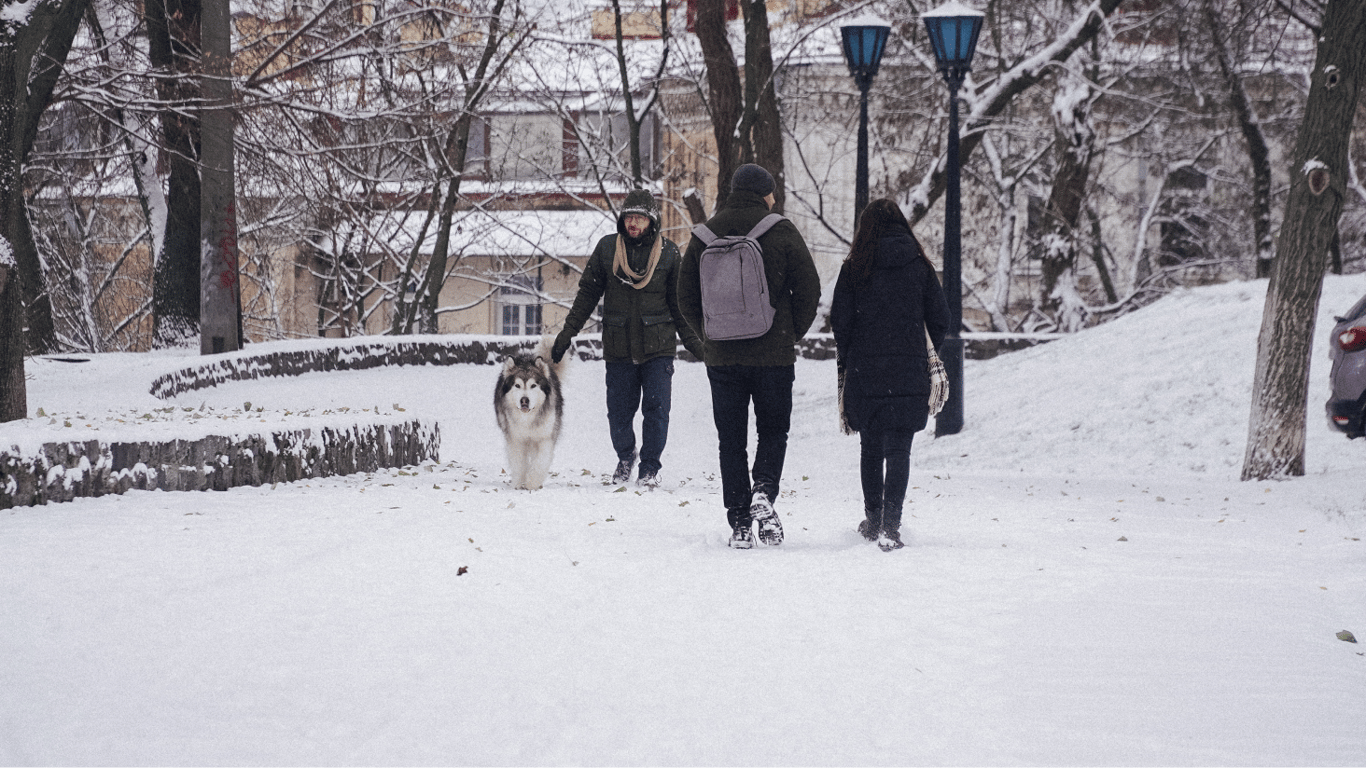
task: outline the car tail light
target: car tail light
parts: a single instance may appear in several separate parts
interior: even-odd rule
[[[1352,327],[1338,334],[1337,339],[1338,346],[1345,352],[1355,352],[1366,348],[1366,327]]]
[[[1344,429],[1350,424],[1350,417],[1346,416],[1335,416],[1332,417],[1335,424]]]

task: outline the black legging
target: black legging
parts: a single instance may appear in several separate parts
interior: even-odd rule
[[[900,525],[902,509],[909,478],[909,456],[914,430],[883,430],[865,429],[860,432],[861,442],[861,480],[866,515],[874,524],[894,528]]]

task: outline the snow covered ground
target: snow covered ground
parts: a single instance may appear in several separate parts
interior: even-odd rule
[[[247,401],[267,412],[398,406],[442,424],[442,461],[431,466],[221,493],[142,493],[0,512],[0,763],[8,765],[664,764],[749,765],[999,764],[1114,765],[1362,765],[1366,759],[1366,646],[1337,639],[1344,628],[1366,638],[1366,444],[1329,432],[1324,419],[1327,323],[1320,319],[1311,377],[1307,477],[1279,482],[1239,483],[1264,281],[1187,290],[1113,323],[1033,350],[966,365],[967,427],[956,437],[917,436],[903,550],[884,554],[858,537],[857,439],[836,432],[833,362],[799,362],[794,424],[780,504],[788,542],[743,553],[727,549],[704,367],[679,363],[663,486],[652,492],[604,484],[614,461],[607,439],[601,363],[574,363],[568,378],[566,428],[545,490],[512,491],[491,411],[492,367],[396,369],[234,384],[184,395],[174,406],[227,414]],[[188,362],[177,355],[105,355],[83,364],[30,360],[29,408],[43,425],[168,407],[146,393],[152,377]],[[1366,290],[1366,277],[1329,278],[1322,315],[1343,311]],[[34,425],[0,427],[3,443]]]

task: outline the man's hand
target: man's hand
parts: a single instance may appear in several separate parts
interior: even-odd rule
[[[568,349],[573,338],[561,332],[557,337],[552,347],[551,352],[552,362],[559,363]]]

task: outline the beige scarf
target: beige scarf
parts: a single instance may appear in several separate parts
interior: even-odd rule
[[[646,271],[643,276],[631,270],[626,253],[625,236],[619,234],[617,239],[613,265],[614,272],[619,271],[630,279],[629,285],[638,290],[644,288],[649,284],[658,263],[662,249],[662,235],[657,235],[650,253]]]

